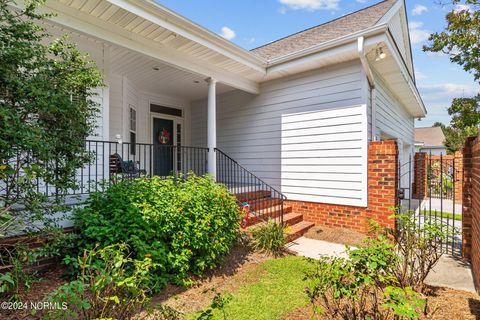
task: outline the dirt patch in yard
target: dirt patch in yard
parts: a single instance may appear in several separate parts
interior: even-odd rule
[[[44,302],[48,302],[46,297],[58,287],[67,282],[62,277],[64,270],[61,266],[56,266],[40,275],[40,280],[34,282],[31,286],[30,290],[21,290],[19,301],[28,305],[28,309],[16,310],[11,310],[0,308],[0,319],[5,320],[17,320],[24,319],[33,320],[40,319],[42,312],[37,312],[36,316],[32,316],[32,311],[30,308],[30,302],[37,303]]]
[[[452,320],[460,319],[465,320],[471,320],[480,319],[480,297],[478,294],[469,292],[437,287],[430,287],[427,293],[429,315],[423,316],[419,319]],[[298,309],[284,318],[284,320],[311,320],[312,310],[311,306],[307,306]],[[317,318],[322,320],[325,318]]]
[[[200,278],[192,279],[194,284],[189,289],[181,286],[169,285],[159,294],[152,299],[153,306],[159,303],[186,314],[201,310],[209,306],[216,293],[233,292],[246,285],[257,281],[261,275],[259,266],[263,262],[271,258],[261,254],[253,252],[247,246],[239,244],[233,248],[232,252],[227,256],[222,264],[217,268],[209,272],[204,276]],[[142,319],[146,319],[148,315],[144,314]]]
[[[336,228],[332,228],[321,226],[314,226],[303,236],[313,239],[336,243],[349,245],[352,246],[358,246],[367,236],[352,230],[343,228],[342,229]]]

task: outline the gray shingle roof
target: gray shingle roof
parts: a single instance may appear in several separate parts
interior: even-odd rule
[[[415,128],[415,142],[424,144],[424,146],[443,146],[443,141],[444,143],[445,137],[443,131],[440,127],[425,127],[423,128]]]
[[[336,19],[300,32],[291,35],[252,50],[252,53],[265,60],[269,60],[302,50],[324,42],[336,39],[365,29],[374,26],[398,0],[386,0],[371,6]]]

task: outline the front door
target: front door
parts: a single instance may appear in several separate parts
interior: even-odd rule
[[[166,119],[154,118],[153,123],[153,139],[154,151],[153,155],[154,159],[154,174],[160,176],[166,176],[172,173],[173,169],[174,159],[173,160],[174,152],[173,148],[174,142],[174,121]]]

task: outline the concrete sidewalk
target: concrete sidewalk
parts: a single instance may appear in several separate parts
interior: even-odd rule
[[[430,273],[425,282],[429,285],[443,287],[472,292],[476,292],[474,287],[472,274],[470,265],[448,255],[444,255]],[[321,256],[333,256],[347,258],[345,245],[302,237],[286,245],[288,249],[296,253],[297,255],[317,259]]]

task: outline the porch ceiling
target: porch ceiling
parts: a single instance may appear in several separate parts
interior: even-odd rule
[[[241,48],[205,29],[192,23],[150,0],[137,0],[133,1],[115,0],[51,0],[39,11],[57,14],[49,19],[59,25],[84,34],[113,45],[133,50],[157,61],[197,75],[201,78],[211,77],[234,88],[253,93],[259,93],[258,79],[262,78],[265,73],[265,69],[260,60]],[[16,6],[23,7],[26,0],[18,0]]]
[[[110,46],[109,51],[109,57],[110,73],[126,76],[136,86],[138,90],[180,98],[191,101],[207,97],[208,87],[205,77],[179,69],[157,61],[139,53],[127,49],[114,46]],[[217,83],[217,93],[223,93],[235,89],[223,83]]]

